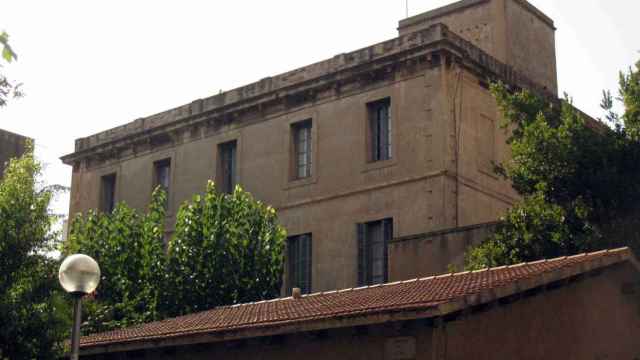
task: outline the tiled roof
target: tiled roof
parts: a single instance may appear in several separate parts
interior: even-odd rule
[[[272,328],[294,325],[320,323],[332,320],[408,311],[435,309],[434,316],[505,296],[580,274],[590,270],[625,261],[633,257],[628,248],[611,250],[478,271],[444,275],[373,286],[312,294],[296,299],[290,297],[267,301],[215,308],[211,310],[128,328],[81,337],[81,347],[85,349],[97,346],[156,340],[207,334],[221,334],[243,330]],[[486,293],[494,294],[488,299]]]

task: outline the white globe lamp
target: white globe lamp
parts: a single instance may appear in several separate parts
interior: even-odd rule
[[[101,274],[98,263],[92,258],[83,254],[75,254],[65,258],[59,269],[59,281],[64,290],[71,294],[74,300],[74,319],[72,331],[71,348],[71,360],[77,360],[79,355],[79,342],[81,314],[81,298],[85,295],[93,292],[97,287],[99,283]]]

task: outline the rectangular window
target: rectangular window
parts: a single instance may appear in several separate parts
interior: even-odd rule
[[[293,171],[293,179],[303,179],[311,176],[312,158],[312,124],[311,120],[307,120],[292,125],[294,158]]]
[[[171,159],[165,159],[155,162],[154,163],[154,188],[161,187],[164,191],[166,195],[166,199],[168,199],[170,189]],[[168,200],[165,200],[165,207],[167,206]]]
[[[393,235],[392,223],[392,219],[386,219],[357,225],[358,237],[358,286],[370,285],[384,283],[388,281],[388,244],[391,240]]]
[[[237,141],[232,141],[218,145],[218,152],[219,156],[218,167],[218,183],[220,187],[220,191],[224,193],[232,193],[237,182]]]
[[[388,98],[374,102],[368,104],[369,122],[369,129],[370,161],[377,161],[388,160],[392,158],[392,144],[391,137],[392,133],[391,112],[391,103],[389,98]]]
[[[287,291],[290,295],[292,288],[296,287],[301,289],[301,294],[307,294],[311,292],[311,271],[312,249],[312,239],[311,234],[303,234],[305,235],[294,236],[289,238],[287,247],[288,257],[288,282]]]
[[[107,213],[111,213],[115,207],[116,176],[116,174],[110,174],[101,177],[101,190],[100,207],[100,211]]]

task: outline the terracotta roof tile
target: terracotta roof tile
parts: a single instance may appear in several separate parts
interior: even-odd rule
[[[184,336],[272,326],[276,326],[398,311],[427,309],[463,299],[468,296],[478,294],[484,290],[493,290],[518,281],[533,278],[538,278],[544,274],[567,268],[581,268],[588,263],[593,265],[604,259],[610,260],[605,265],[626,260],[631,256],[628,248],[619,249],[490,269],[431,277],[368,287],[325,292],[302,296],[300,299],[286,298],[216,308],[207,311],[123,329],[81,337],[81,348],[87,348],[96,346]]]

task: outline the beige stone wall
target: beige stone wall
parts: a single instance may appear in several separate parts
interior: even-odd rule
[[[258,199],[277,207],[281,221],[291,235],[312,233],[312,291],[320,291],[352,287],[357,284],[357,223],[393,218],[396,238],[496,220],[509,203],[513,194],[508,184],[497,178],[476,158],[478,143],[487,139],[477,133],[482,113],[494,119],[497,113],[492,97],[473,74],[443,65],[369,87],[348,95],[289,110],[258,121],[231,123],[207,136],[96,168],[80,168],[73,172],[71,214],[99,207],[100,176],[117,173],[116,199],[143,210],[149,202],[153,184],[153,162],[167,158],[171,159],[171,188],[168,224],[172,228],[179,205],[204,190],[207,179],[216,179],[217,144],[235,139],[238,143],[239,183]],[[393,159],[370,164],[366,159],[366,144],[367,103],[388,97],[392,100]],[[301,181],[289,181],[290,123],[310,118],[313,122],[314,166],[312,179]],[[418,257],[395,261],[403,264],[401,273],[426,276],[447,271],[447,264],[458,263],[465,246],[453,239],[448,251],[425,247]],[[504,157],[504,135],[495,130],[496,160]],[[458,139],[460,144],[458,169],[455,150]],[[424,262],[438,266],[424,267]],[[456,139],[456,128],[462,135]],[[462,177],[456,180],[458,170]]]
[[[555,28],[537,13],[525,7],[527,1],[519,1],[511,0],[505,2],[505,11],[507,35],[507,63],[538,82],[556,95],[558,93],[557,78],[555,40]]]
[[[449,27],[451,31],[463,37],[486,52],[494,56],[499,60],[504,62],[505,58],[504,53],[504,45],[499,33],[503,30],[501,20],[495,16],[495,6],[491,1],[483,0],[467,0],[465,1],[459,1],[445,7],[414,16],[405,20],[400,21],[399,32],[400,35],[411,33],[430,26],[437,23],[443,23]]]
[[[442,142],[438,124],[440,69],[434,69],[348,96],[285,112],[277,116],[243,126],[232,124],[211,136],[95,169],[81,169],[73,174],[72,213],[85,211],[99,206],[100,177],[113,172],[117,174],[116,198],[140,209],[147,207],[152,189],[153,162],[165,158],[172,158],[172,183],[169,210],[173,216],[180,204],[195,194],[202,192],[208,179],[215,179],[217,144],[233,139],[238,140],[239,183],[257,198],[278,208],[280,220],[291,235],[313,233],[313,291],[355,286],[356,282],[356,223],[394,217],[394,232],[399,236],[424,232],[435,227],[443,227],[443,220],[438,212],[443,202],[438,185],[442,170]],[[393,159],[378,163],[368,163],[366,159],[366,140],[367,103],[386,97],[392,98]],[[306,182],[289,181],[289,155],[290,123],[309,118],[313,120],[314,156],[313,177]],[[425,191],[427,187],[434,187],[430,192]]]
[[[502,128],[504,121],[494,98],[477,77],[459,68],[454,68],[449,72],[450,86],[460,90],[450,103],[455,108],[452,122],[456,122],[458,149],[458,167],[456,172],[460,175],[453,187],[457,188],[459,208],[457,226],[466,226],[494,221],[520,198],[509,182],[498,176],[494,171],[495,164],[506,163],[510,157],[510,148],[506,142],[509,136],[509,130]],[[455,183],[455,177],[449,177],[448,180]],[[453,148],[453,158],[457,154]]]
[[[117,173],[116,199],[142,210],[149,204],[153,183],[153,163],[164,158],[171,158],[171,192],[169,202],[169,229],[173,226],[176,212],[182,202],[203,191],[207,180],[216,178],[217,144],[234,139],[238,142],[239,183],[258,199],[277,207],[281,221],[291,235],[312,233],[312,291],[320,291],[352,287],[357,284],[357,223],[393,218],[395,238],[493,221],[507,208],[515,196],[508,183],[494,176],[483,159],[478,159],[478,148],[490,138],[494,143],[496,161],[502,159],[507,148],[504,144],[505,134],[499,129],[495,101],[473,74],[445,65],[364,89],[354,94],[287,111],[261,121],[231,123],[215,134],[97,168],[74,170],[72,190],[72,213],[99,207],[100,176]],[[367,103],[388,96],[392,101],[393,159],[378,163],[368,163],[366,159],[366,140]],[[401,263],[404,270],[394,272],[391,279],[405,279],[409,276],[426,276],[447,271],[447,264],[458,264],[467,245],[454,237],[447,248],[423,247],[417,256],[403,259],[390,250],[391,262]],[[301,182],[289,181],[290,123],[310,118],[313,122],[314,148],[313,178]],[[478,133],[487,129],[477,124],[491,118],[494,136]]]
[[[395,239],[389,246],[389,278],[391,282],[413,279],[452,271],[459,272],[464,270],[464,253],[471,246],[476,245],[494,233],[496,223],[487,223],[450,230],[439,231]]]

